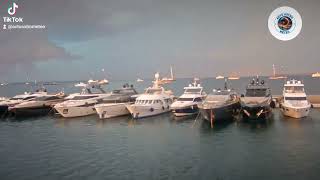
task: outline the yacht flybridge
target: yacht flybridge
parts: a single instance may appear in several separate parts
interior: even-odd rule
[[[54,108],[61,116],[66,117],[75,117],[91,115],[96,113],[94,106],[97,103],[102,101],[102,99],[110,95],[111,94],[105,94],[107,93],[103,90],[102,85],[104,85],[108,84],[108,80],[100,80],[102,81],[94,80],[89,80],[88,83],[81,83],[74,85],[77,87],[81,87],[83,92],[79,93],[71,94],[67,97],[66,98],[67,101],[62,102],[55,105]],[[92,91],[93,89],[97,89],[101,92],[99,93],[93,93]]]
[[[310,111],[311,105],[307,99],[307,96],[304,89],[304,84],[300,81],[298,81],[293,79],[289,81],[287,81],[284,85],[283,94],[283,98],[281,104],[281,110],[285,116],[287,116],[295,118],[300,118],[308,116],[308,115]]]
[[[174,98],[172,91],[165,90],[161,85],[164,82],[161,82],[159,73],[155,73],[155,81],[153,81],[153,86],[147,88],[143,94],[139,95],[136,99],[135,103],[131,105],[126,105],[127,108],[130,113],[133,117],[134,118],[140,118],[157,115],[163,113],[168,112],[170,111],[170,107],[173,102],[173,98]]]
[[[184,87],[184,92],[171,106],[172,112],[173,112],[175,116],[183,116],[192,115],[198,113],[198,105],[202,103],[203,99],[206,97],[206,93],[203,90],[203,86],[202,88],[201,84],[197,83],[197,79],[195,78],[193,83],[186,87]]]

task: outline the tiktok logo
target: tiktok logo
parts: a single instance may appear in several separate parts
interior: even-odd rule
[[[16,13],[16,8],[17,10],[18,6],[16,3],[13,3],[12,7],[9,7],[8,10],[8,14],[12,16],[13,15]]]

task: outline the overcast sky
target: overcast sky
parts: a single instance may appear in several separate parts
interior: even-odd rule
[[[106,76],[110,79],[136,79],[137,77],[152,78],[154,72],[159,71],[165,73],[169,73],[169,66],[173,65],[176,77],[212,77],[219,74],[226,75],[235,73],[241,75],[267,75],[272,73],[272,64],[276,64],[280,71],[286,73],[307,73],[320,71],[320,22],[320,0],[169,0],[15,0],[19,7],[15,16],[24,18],[24,24],[43,24],[47,26],[47,30],[22,30],[0,31],[0,81],[51,80],[75,80]],[[302,15],[303,25],[302,30],[299,36],[293,40],[286,42],[275,39],[269,32],[267,25],[268,18],[271,12],[278,7],[285,5],[295,8]],[[2,0],[0,6],[1,16],[8,16],[7,11],[8,6],[12,1]],[[105,69],[104,74],[100,69]]]

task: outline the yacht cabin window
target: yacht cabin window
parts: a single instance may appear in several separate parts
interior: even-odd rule
[[[159,88],[160,89],[147,89],[146,92],[148,94],[153,94],[157,92],[161,92],[163,90]]]
[[[285,100],[295,100],[300,101],[307,100],[307,98],[305,97],[285,97]]]
[[[247,89],[246,92],[246,96],[249,97],[263,97],[268,95],[267,93],[267,89]]]
[[[285,91],[289,93],[297,93],[304,92],[304,88],[303,87],[295,86],[288,86],[290,87],[285,87]]]
[[[186,88],[185,93],[195,94],[199,94],[201,91],[201,89],[187,89]]]
[[[178,98],[178,101],[193,101],[193,98]]]

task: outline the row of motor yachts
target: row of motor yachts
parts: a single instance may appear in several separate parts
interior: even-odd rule
[[[45,115],[55,112],[66,118],[84,116],[96,114],[102,119],[126,115],[130,115],[134,118],[142,118],[157,115],[168,112],[172,112],[176,117],[194,115],[200,113],[203,118],[212,124],[217,121],[224,121],[231,120],[240,115],[244,119],[252,120],[267,119],[272,114],[272,108],[275,108],[276,104],[272,97],[271,90],[265,82],[257,77],[248,83],[245,93],[240,95],[233,89],[228,87],[227,80],[223,88],[214,89],[210,94],[206,94],[198,79],[194,79],[194,82],[184,88],[184,93],[176,99],[172,91],[165,89],[164,84],[158,73],[156,73],[152,86],[146,88],[145,93],[139,94],[132,85],[126,84],[121,88],[108,93],[103,90],[102,85],[109,83],[105,80],[99,81],[90,80],[86,83],[80,83],[75,85],[82,88],[82,92],[71,94],[67,96],[63,93],[52,94],[48,94],[46,90],[42,88],[35,92],[15,96],[9,99],[0,99],[0,114],[3,118],[6,115],[13,115],[17,117],[22,117],[40,115]],[[279,102],[281,110],[285,116],[297,118],[308,116],[311,106],[307,99],[303,82],[295,80],[289,80],[284,85],[283,92],[283,96]],[[99,93],[93,92],[93,90],[99,90]]]

